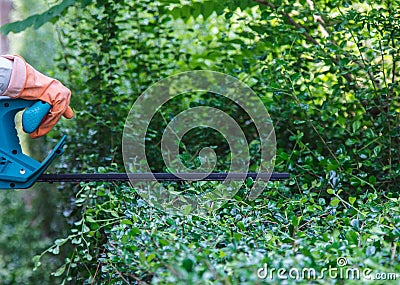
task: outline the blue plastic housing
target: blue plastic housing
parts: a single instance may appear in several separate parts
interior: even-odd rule
[[[63,147],[65,144],[66,136],[64,136],[43,162],[39,162],[27,155],[23,153],[20,145],[20,141],[15,126],[15,115],[22,110],[26,109],[23,114],[23,129],[27,132],[31,133],[37,128],[50,109],[50,105],[46,103],[45,104],[40,101],[30,101],[19,99],[2,98],[0,101],[0,136],[1,140],[0,145],[0,189],[14,189],[29,188],[36,180],[47,168],[56,157],[63,154]]]

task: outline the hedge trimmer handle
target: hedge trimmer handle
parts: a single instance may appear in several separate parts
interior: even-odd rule
[[[37,101],[25,110],[22,116],[22,126],[24,131],[29,134],[35,131],[39,126],[45,117],[49,112],[51,108],[51,106],[49,103],[41,101]]]
[[[22,117],[22,123],[23,127],[26,132],[33,132],[39,126],[43,119],[48,113],[50,105],[39,101],[35,101],[5,98],[0,100],[0,136],[2,140],[0,144],[0,189],[21,188],[29,188],[36,180],[47,168],[55,158],[63,153],[63,147],[65,143],[66,135],[60,141],[43,162],[39,162],[23,153],[15,125],[15,115],[22,110],[26,109]]]

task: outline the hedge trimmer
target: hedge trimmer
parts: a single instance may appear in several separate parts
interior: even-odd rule
[[[31,157],[23,153],[15,125],[15,115],[19,112],[24,110],[22,117],[22,124],[23,130],[27,133],[32,133],[39,125],[51,108],[50,104],[40,101],[30,101],[19,99],[11,99],[7,98],[0,100],[0,135],[2,138],[0,145],[0,189],[12,189],[29,188],[36,182],[78,182],[101,181],[143,181],[147,180],[168,181],[223,181],[228,178],[228,173],[210,173],[205,175],[204,173],[180,173],[179,177],[171,173],[92,173],[84,174],[80,173],[58,174],[43,174],[56,157],[64,153],[63,147],[65,144],[66,138],[65,134],[43,162],[39,162]],[[290,178],[288,173],[256,173],[229,173],[229,180],[243,180],[243,177],[264,180],[278,180]]]

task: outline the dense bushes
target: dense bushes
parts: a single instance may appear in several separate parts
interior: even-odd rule
[[[392,241],[399,233],[388,221],[399,222],[398,216],[392,214],[399,210],[398,200],[394,199],[382,204],[378,196],[369,194],[359,197],[366,200],[365,205],[345,201],[340,198],[330,199],[314,192],[307,194],[293,193],[290,186],[284,186],[280,183],[272,183],[259,199],[251,202],[245,199],[245,191],[238,194],[216,213],[208,216],[171,216],[150,207],[130,188],[123,185],[107,185],[85,184],[78,195],[76,203],[84,209],[83,216],[75,225],[69,236],[56,241],[50,252],[57,251],[59,246],[67,242],[72,243],[75,247],[65,264],[55,274],[65,274],[66,279],[77,283],[126,284],[146,284],[151,281],[155,284],[258,284],[257,272],[266,265],[270,268],[298,269],[311,268],[317,272],[313,278],[322,281],[317,277],[323,275],[326,281],[336,282],[334,275],[324,274],[324,268],[341,268],[336,263],[338,257],[347,257],[349,264],[346,268],[359,268],[360,272],[367,270],[389,273],[398,271],[398,262]],[[348,280],[345,284],[359,284],[359,280]],[[268,283],[274,282],[267,278]],[[310,284],[308,279],[304,284]]]
[[[116,141],[121,134],[123,119],[134,99],[155,80],[167,75],[190,69],[211,69],[236,76],[251,86],[261,96],[275,122],[278,147],[277,170],[289,170],[292,174],[291,181],[272,184],[259,200],[247,201],[245,188],[221,209],[209,217],[191,216],[182,217],[167,215],[149,207],[129,187],[113,185],[83,185],[75,206],[82,206],[82,216],[69,236],[76,249],[59,273],[65,269],[66,277],[75,280],[104,283],[187,283],[253,284],[258,282],[256,272],[265,263],[272,267],[311,267],[319,271],[330,266],[336,266],[337,257],[347,257],[351,266],[391,272],[398,270],[399,178],[399,102],[396,82],[398,57],[398,20],[390,7],[364,5],[342,6],[337,3],[284,5],[278,7],[268,1],[262,1],[226,7],[211,1],[181,5],[164,2],[155,7],[142,0],[140,6],[109,1],[91,7],[88,13],[79,15],[70,32],[78,37],[69,37],[70,52],[65,53],[68,59],[77,61],[78,69],[71,68],[75,85],[86,87],[76,91],[75,102],[82,105],[79,137],[79,158],[85,151],[85,146],[94,141],[116,151],[115,161],[120,163],[118,142],[98,141],[88,134],[92,133],[102,138],[112,132]],[[160,116],[150,133],[149,140],[157,142],[166,116]],[[102,164],[105,151],[89,160],[88,165]],[[173,113],[186,105],[175,102],[164,111]],[[203,132],[195,132],[198,141],[209,141]],[[86,153],[93,155],[91,146]],[[95,124],[105,125],[108,130]]]
[[[262,1],[196,1],[189,3],[177,1],[144,1],[129,4],[124,1],[94,1],[82,11],[74,7],[59,24],[64,48],[59,59],[59,67],[69,74],[69,84],[74,90],[73,103],[77,112],[76,121],[68,124],[69,142],[64,161],[75,171],[123,171],[120,140],[126,115],[135,99],[155,81],[181,71],[203,69],[219,71],[237,77],[253,88],[266,105],[275,125],[277,144],[276,171],[290,171],[290,181],[269,184],[258,200],[247,199],[249,183],[221,208],[208,216],[167,214],[150,207],[128,185],[84,183],[74,192],[69,210],[72,229],[69,235],[59,238],[48,252],[56,253],[67,244],[73,248],[64,264],[54,273],[71,282],[93,284],[208,284],[258,284],[257,270],[266,264],[270,268],[314,268],[318,274],[330,267],[338,266],[337,259],[345,256],[349,263],[346,268],[370,269],[374,272],[399,272],[400,182],[400,112],[398,84],[399,70],[399,18],[395,3],[376,4],[365,1],[351,4],[340,1],[317,2],[301,1],[295,3]],[[176,100],[155,117],[147,138],[153,151],[158,145],[160,133],[170,115],[188,107],[187,102]],[[194,130],[187,141],[189,154],[181,156],[190,164],[201,142],[219,143],[201,130]],[[227,107],[222,98],[206,96],[191,103]],[[148,152],[158,169],[163,169],[158,155]],[[213,189],[218,183],[208,182],[192,186]],[[325,276],[325,283],[351,282]]]

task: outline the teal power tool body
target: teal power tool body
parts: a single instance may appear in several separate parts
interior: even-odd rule
[[[47,157],[47,158],[40,162],[23,153],[21,147],[15,124],[15,116],[18,112],[23,111],[22,118],[22,126],[24,131],[28,133],[35,131],[49,111],[51,107],[49,104],[41,101],[30,101],[19,99],[11,99],[7,98],[0,100],[0,135],[1,139],[0,148],[0,189],[25,188],[30,187],[52,162],[55,158],[63,153],[63,147],[65,143],[66,136],[63,137]]]
[[[42,174],[56,157],[64,153],[63,149],[66,139],[65,134],[47,157],[47,158],[40,162],[23,153],[20,145],[20,141],[18,135],[15,125],[15,116],[18,112],[23,111],[22,118],[22,124],[23,130],[27,133],[31,133],[36,130],[51,108],[50,104],[40,101],[30,101],[19,99],[12,99],[4,97],[0,99],[0,135],[1,139],[0,148],[0,189],[14,189],[29,188],[36,182],[68,182],[109,181],[119,181],[126,182],[134,180],[140,181],[147,180],[170,181],[223,181],[228,178],[228,173],[209,173],[205,175],[202,173],[187,173],[176,176],[172,173],[77,173],[55,174]],[[234,180],[243,180],[243,177],[265,180],[280,180],[289,178],[289,173],[274,173],[229,173],[229,179]]]

